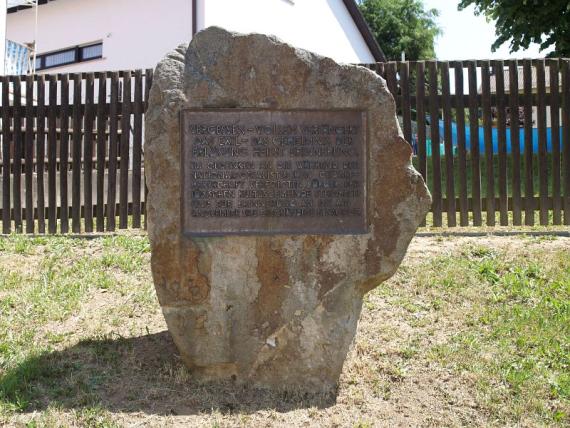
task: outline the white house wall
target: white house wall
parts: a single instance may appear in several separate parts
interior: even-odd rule
[[[116,70],[153,67],[169,51],[191,38],[191,0],[57,0],[39,7],[39,18],[37,52],[43,53],[98,41],[103,41],[103,59],[56,68],[50,71],[66,72]],[[33,38],[34,24],[34,15],[31,8],[7,15],[7,38],[20,43],[31,42]]]
[[[192,0],[57,0],[40,6],[39,13],[37,52],[40,54],[99,41],[103,41],[103,58],[86,62],[50,69],[45,72],[102,71],[153,67],[168,52],[180,44],[191,40],[192,30]],[[198,0],[198,29],[215,24],[233,31],[273,34],[287,42],[346,63],[374,62],[372,55],[342,0]],[[20,43],[32,42],[34,37],[34,13],[32,8],[7,15],[7,38]]]
[[[198,0],[198,27],[203,28],[214,25],[238,32],[256,32],[274,35],[291,44],[309,50],[345,63],[368,63],[375,62],[371,53],[342,0]]]

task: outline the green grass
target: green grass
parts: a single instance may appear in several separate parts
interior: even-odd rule
[[[469,302],[470,309],[463,313],[467,327],[464,331],[454,335],[449,342],[431,349],[433,358],[458,371],[472,373],[476,378],[484,405],[507,422],[531,415],[538,417],[542,422],[570,423],[570,252],[567,248],[550,253],[538,250],[512,254],[481,246],[463,249],[462,254],[437,258],[422,268],[416,280],[419,287],[436,291],[433,300],[443,300],[448,307],[458,301]]]
[[[64,335],[50,330],[49,325],[62,322],[76,313],[91,290],[111,290],[119,295],[133,294],[133,300],[144,305],[155,301],[150,287],[133,290],[134,281],[143,274],[148,263],[149,244],[145,236],[112,236],[101,238],[99,243],[91,249],[92,244],[89,240],[60,237],[44,237],[30,238],[19,234],[0,239],[0,257],[13,262],[12,266],[6,263],[0,268],[0,415],[15,410],[25,410],[42,395],[42,391],[34,388],[34,382],[40,379],[63,394],[76,394],[81,391],[66,391],[60,378],[66,368],[50,362],[50,355],[54,346],[64,340]],[[89,390],[86,385],[78,389]]]

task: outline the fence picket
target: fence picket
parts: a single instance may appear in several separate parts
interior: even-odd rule
[[[468,64],[469,94],[469,111],[470,133],[471,164],[472,176],[472,198],[473,226],[482,226],[481,186],[480,161],[479,144],[478,113],[477,90],[477,76],[476,63],[471,60]]]
[[[539,173],[539,182],[540,208],[539,220],[541,225],[548,225],[548,210],[547,206],[548,196],[548,177],[547,154],[546,116],[546,111],[545,98],[546,94],[545,79],[545,65],[544,60],[537,60],[536,65],[536,72],[538,99],[537,113],[538,131]]]
[[[45,161],[45,119],[46,115],[45,100],[45,75],[38,75],[36,85],[37,95],[36,146],[36,161],[37,183],[37,207],[38,233],[45,234],[45,188],[44,183]]]
[[[117,162],[117,141],[118,103],[118,84],[119,76],[118,72],[113,72],[111,75],[111,79],[110,83],[111,89],[110,112],[109,159],[107,197],[107,231],[114,231],[116,224],[115,214],[116,206],[116,184]]]
[[[57,146],[56,121],[57,99],[57,75],[50,75],[48,78],[49,86],[48,121],[48,145],[47,149],[48,169],[48,233],[55,234],[57,226],[56,178]]]
[[[506,106],[504,94],[505,90],[504,79],[504,62],[499,60],[494,62],[493,66],[494,74],[496,77],[497,108],[498,148],[497,146],[499,161],[498,165],[499,197],[500,225],[504,226],[508,225],[508,196],[507,177],[508,171],[507,154],[506,131]]]
[[[455,80],[455,92],[457,101],[456,105],[457,133],[458,164],[459,188],[459,199],[460,221],[460,226],[466,226],[469,224],[468,215],[468,209],[467,170],[466,144],[465,125],[465,107],[463,102],[464,86],[463,66],[460,64],[454,64]]]
[[[511,184],[512,194],[513,225],[522,225],[522,219],[521,184],[521,167],[520,144],[520,139],[519,108],[518,97],[511,96],[509,100],[509,114],[512,160],[512,180]],[[519,73],[517,59],[510,61],[509,68],[509,91],[510,95],[519,93],[519,84],[518,79]]]
[[[21,80],[20,76],[13,76],[13,103],[14,107],[13,130],[14,154],[13,169],[13,209],[14,227],[17,232],[22,232],[22,215],[21,192],[22,154],[23,156],[22,137],[21,99]]]
[[[104,187],[106,160],[105,162],[107,137],[106,138],[107,118],[105,109],[106,103],[106,88],[107,76],[105,72],[100,72],[97,79],[99,87],[98,93],[97,114],[97,157],[96,198],[97,202],[96,211],[96,229],[99,233],[104,231],[105,213],[105,208]]]
[[[403,129],[404,137],[411,145],[412,141],[411,111],[410,96],[409,73],[409,62],[400,62],[400,85],[402,98],[401,106],[403,122]]]
[[[123,229],[127,228],[128,224],[128,173],[129,169],[130,131],[131,101],[131,72],[126,70],[123,74],[123,94],[122,99],[121,122],[120,155],[119,210],[119,228]]]
[[[562,101],[563,109],[562,117],[563,135],[563,162],[562,166],[563,170],[564,188],[564,201],[563,205],[564,209],[564,225],[570,225],[570,60],[567,59],[561,62],[562,80],[562,91],[563,97]]]
[[[432,200],[433,222],[435,227],[442,227],[442,198],[440,150],[439,115],[439,108],[437,95],[438,93],[438,80],[437,65],[436,61],[428,61],[429,85],[429,108],[431,136],[432,174],[433,185]]]
[[[560,225],[562,221],[561,212],[561,192],[560,169],[561,158],[560,145],[560,114],[559,83],[559,68],[557,59],[548,59],[550,97],[551,134],[552,144],[552,188],[553,210],[553,225]]]
[[[385,72],[387,85],[390,92],[393,96],[397,105],[398,103],[398,91],[396,71],[396,62],[389,62],[385,64]]]
[[[14,111],[6,107],[9,106],[9,86],[10,84],[8,76],[2,76],[1,80],[2,86],[2,159],[2,231],[5,235],[11,233],[11,172],[11,154],[10,145],[11,137],[10,133],[11,121],[10,111]]]
[[[78,73],[74,75],[73,94],[73,112],[72,161],[72,231],[75,233],[80,233],[81,229],[81,179],[82,125],[81,103],[82,95],[82,75]]]
[[[26,201],[25,205],[26,233],[34,233],[35,229],[33,186],[34,160],[34,108],[33,104],[34,79],[31,74],[26,77],[26,107],[25,130],[25,189],[25,197]]]
[[[68,233],[69,229],[69,206],[68,191],[69,151],[69,74],[63,74],[60,79],[61,83],[61,99],[60,122],[60,175],[60,229],[61,233]]]
[[[142,70],[135,70],[135,80],[133,114],[133,152],[132,175],[132,202],[133,228],[140,228],[141,224],[141,182],[142,160],[142,140],[143,94]]]
[[[372,68],[377,74],[381,76],[385,79],[385,63],[381,63],[377,62],[378,63],[374,63]]]
[[[485,61],[482,65],[481,69],[483,120],[486,167],[485,169],[486,175],[486,224],[489,226],[495,226],[495,200],[494,177],[493,154],[492,127],[492,114],[490,96],[490,66],[489,61]]]
[[[533,151],[532,130],[533,126],[532,111],[532,71],[530,58],[523,60],[523,76],[524,98],[524,142],[525,184],[525,225],[534,225],[534,194],[533,171]]]
[[[450,91],[449,70],[449,62],[441,62],[442,84],[443,111],[444,125],[444,136],[445,152],[446,174],[446,189],[447,209],[447,227],[456,227],[456,211],[454,169],[454,158],[453,147],[452,124]]]
[[[153,69],[146,69],[145,74],[145,88],[144,99],[145,111],[148,104],[150,93],[150,89],[152,85],[153,75]],[[146,202],[147,200],[148,188],[146,184],[146,175],[145,173],[144,182],[144,190],[145,198],[144,211],[143,209],[145,215],[144,228],[147,229],[148,221],[147,223],[146,208],[147,206]]]
[[[93,209],[92,186],[93,162],[93,129],[95,117],[94,106],[94,73],[88,73],[85,80],[85,105],[84,128],[83,163],[83,175],[84,203],[83,201],[85,231],[89,233],[93,231]]]
[[[418,162],[418,169],[424,180],[427,184],[427,167],[426,144],[427,144],[426,137],[426,124],[424,103],[422,101],[425,97],[425,64],[422,60],[416,63],[416,100],[421,100],[414,106],[416,107],[417,125],[418,129],[417,134]],[[425,226],[425,218],[420,225]]]

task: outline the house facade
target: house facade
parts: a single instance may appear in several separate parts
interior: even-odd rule
[[[196,32],[209,26],[218,26],[238,32],[255,32],[275,35],[287,42],[345,63],[370,63],[384,60],[382,52],[372,36],[354,0],[38,0],[36,26],[36,10],[15,0],[9,8],[6,21],[6,38],[22,45],[30,44],[36,39],[36,71],[41,72],[72,72],[116,70],[154,67],[166,54],[180,44],[189,41]]]

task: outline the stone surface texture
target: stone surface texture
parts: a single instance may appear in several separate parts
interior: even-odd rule
[[[145,169],[149,191],[147,200],[148,228],[152,249],[152,271],[157,294],[170,331],[183,359],[197,377],[206,380],[233,380],[274,388],[326,391],[335,388],[356,329],[364,295],[395,272],[417,227],[430,206],[430,195],[421,177],[411,166],[411,146],[402,138],[395,112],[395,105],[384,80],[364,67],[338,64],[332,60],[288,45],[275,38],[257,34],[242,35],[211,27],[197,34],[189,45],[182,45],[160,62],[155,71],[146,118]],[[180,109],[205,108],[320,109],[356,108],[368,111],[369,152],[368,163],[368,208],[369,232],[362,235],[289,235],[188,238],[181,235],[180,190]]]

